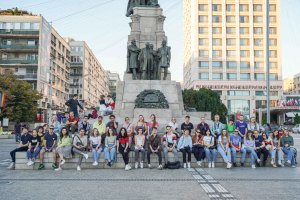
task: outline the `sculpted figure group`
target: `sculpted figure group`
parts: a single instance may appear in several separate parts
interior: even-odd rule
[[[159,7],[158,0],[129,0],[128,3],[127,9],[126,12],[126,17],[129,17],[132,13],[133,15],[133,8],[136,7],[140,7],[144,6],[151,7]]]
[[[168,43],[163,39],[162,45],[163,46],[156,51],[154,49],[154,45],[147,42],[145,48],[139,49],[136,45],[136,41],[133,39],[128,47],[127,56],[127,73],[133,73],[133,80],[139,80],[136,73],[141,72],[141,80],[161,80],[161,69],[164,68],[164,75],[163,80],[166,80],[168,72],[168,68],[170,67],[171,53],[171,47],[165,45]],[[147,77],[145,76],[147,72]]]

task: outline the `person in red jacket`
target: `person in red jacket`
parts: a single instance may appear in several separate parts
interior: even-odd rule
[[[205,122],[205,117],[201,117],[201,123],[197,125],[197,130],[200,130],[201,131],[201,135],[205,136],[206,135],[206,131],[209,129],[210,129],[208,124],[206,123]]]

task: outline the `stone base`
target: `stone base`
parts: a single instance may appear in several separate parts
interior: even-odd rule
[[[133,80],[132,75],[133,74],[129,73],[124,72],[123,81],[129,81]],[[169,70],[168,73],[166,80],[171,81],[171,73]],[[161,80],[163,80],[164,74],[163,70],[161,73]],[[140,80],[141,78],[141,73],[138,73],[137,75]]]

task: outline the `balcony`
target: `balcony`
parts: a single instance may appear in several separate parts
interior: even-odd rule
[[[8,52],[17,52],[22,51],[20,52],[24,51],[37,52],[39,47],[39,45],[2,45],[1,43],[0,47],[1,51]]]
[[[82,63],[70,63],[71,66],[82,66],[84,64]]]
[[[70,76],[82,76],[82,74],[80,73],[74,73],[70,74]]]
[[[23,79],[32,79],[36,80],[37,79],[37,75],[15,75],[16,78]]]
[[[14,37],[39,37],[39,31],[12,31],[6,32],[6,30],[0,30],[0,35],[2,35]]]
[[[0,60],[0,64],[38,64],[38,60]]]
[[[77,83],[73,83],[68,86],[72,87],[82,87],[82,84]]]

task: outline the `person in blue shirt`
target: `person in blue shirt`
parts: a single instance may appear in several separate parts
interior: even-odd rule
[[[215,115],[214,117],[215,121],[211,123],[210,129],[212,134],[215,138],[218,138],[221,133],[221,131],[223,128],[223,124],[220,122],[219,121],[220,118],[219,115]]]
[[[256,152],[259,159],[260,159],[261,153],[265,154],[264,155],[263,162],[263,167],[265,167],[269,152],[268,151],[265,147],[264,138],[263,140],[262,136],[259,136],[259,131],[257,130],[255,130],[254,133],[255,144],[256,148]],[[260,165],[257,161],[256,163],[257,167],[260,167]]]
[[[61,124],[59,124],[63,127],[67,126],[66,125],[66,123],[68,119],[70,116],[69,112],[65,112],[65,116],[62,120]]]
[[[191,156],[193,144],[192,146],[192,139],[190,135],[189,134],[189,130],[185,130],[184,133],[184,135],[182,135],[179,141],[177,148],[177,150],[182,152],[183,156],[184,169],[185,167],[186,169],[186,153],[188,153],[188,164],[187,162],[188,168],[190,168]]]
[[[245,134],[246,134],[248,129],[247,130],[248,125],[247,123],[242,120],[244,120],[244,116],[242,115],[239,116],[239,120],[240,121],[236,122],[236,128],[238,128],[239,134],[242,140],[242,144],[243,142],[243,138],[244,140]]]
[[[236,153],[238,152],[242,153],[241,166],[242,167],[244,167],[244,164],[246,156],[246,151],[243,147],[242,149],[242,140],[240,135],[239,134],[240,132],[238,128],[237,127],[234,131],[234,135],[231,135],[230,138],[230,143],[231,149],[233,160],[233,166],[236,167],[237,167],[236,160]]]
[[[218,139],[218,143],[219,141],[217,148],[218,151],[223,158],[227,165],[227,169],[230,169],[232,167],[231,160],[231,149],[229,147],[229,143],[230,141],[228,133],[226,129],[222,129],[221,134]]]

